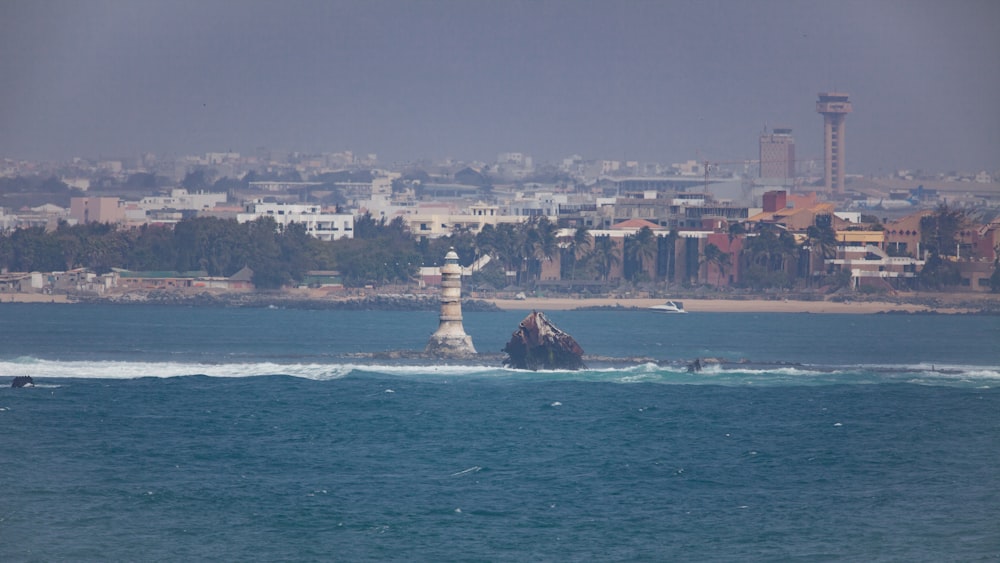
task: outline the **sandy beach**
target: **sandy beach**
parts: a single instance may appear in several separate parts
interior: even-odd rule
[[[705,299],[687,298],[679,299],[688,313],[752,313],[875,314],[885,312],[900,312],[953,314],[976,313],[991,303],[994,310],[1000,302],[1000,295],[980,294],[920,294],[924,299],[937,301],[938,306],[930,306],[926,304],[883,301],[853,301],[841,302],[751,298],[745,299]],[[663,299],[617,298],[581,298],[553,297],[537,298],[532,297],[525,299],[484,299],[503,310],[552,311],[605,307],[619,307],[629,309],[642,309],[665,302]],[[2,293],[0,297],[0,306],[4,303],[76,303],[64,294]],[[329,296],[318,294],[299,295],[303,299],[330,300]]]

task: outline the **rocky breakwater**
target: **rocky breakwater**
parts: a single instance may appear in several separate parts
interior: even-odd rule
[[[74,300],[79,303],[98,303],[132,305],[138,304],[153,305],[169,305],[211,307],[263,307],[297,309],[347,310],[424,311],[437,310],[438,301],[431,296],[400,294],[388,294],[346,298],[304,298],[279,292],[271,293],[258,292],[254,293],[171,292],[154,290],[146,292],[131,292],[99,297],[93,296],[77,296]],[[466,311],[491,312],[501,310],[491,302],[480,300],[464,300],[462,306]]]

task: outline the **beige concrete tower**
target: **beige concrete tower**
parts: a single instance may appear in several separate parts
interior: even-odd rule
[[[820,92],[816,107],[816,111],[824,116],[825,180],[825,185],[827,189],[835,193],[842,193],[844,188],[845,160],[845,137],[844,124],[846,115],[852,111],[852,106],[847,93],[825,92]]]
[[[462,320],[461,301],[461,283],[462,269],[458,262],[458,256],[453,248],[445,255],[445,262],[441,269],[441,304],[439,328],[431,337],[425,349],[426,353],[444,357],[459,358],[477,354],[470,337],[465,333]]]
[[[759,139],[759,178],[778,179],[789,181],[795,177],[795,141],[791,134],[792,130],[788,128],[776,128],[769,134],[765,132]]]

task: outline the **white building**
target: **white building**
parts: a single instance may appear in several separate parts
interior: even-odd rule
[[[533,194],[518,193],[516,198],[506,205],[505,214],[513,216],[527,217],[544,215],[554,219],[559,213],[559,206],[568,204],[568,199],[567,195],[540,191]]]
[[[3,232],[14,229],[17,224],[17,216],[13,215],[9,215],[5,212],[4,208],[0,207],[0,232]]]
[[[227,194],[223,193],[202,192],[191,194],[184,188],[171,189],[170,196],[149,196],[144,198],[138,203],[138,207],[146,212],[165,209],[182,210],[192,210],[199,211],[213,208],[217,205],[225,203],[227,199]]]
[[[532,157],[519,152],[506,152],[498,154],[496,162],[500,165],[513,165],[518,167],[529,168],[533,168],[533,159]]]
[[[307,234],[321,240],[328,241],[337,240],[343,238],[353,238],[354,216],[350,214],[328,212],[318,205],[306,204],[266,203],[260,200],[256,200],[246,205],[246,212],[237,214],[237,222],[242,223],[253,221],[261,217],[272,217],[281,228],[293,223],[299,223],[305,225]]]
[[[407,224],[411,232],[416,236],[423,238],[435,238],[452,234],[455,227],[461,227],[477,235],[486,224],[496,226],[502,223],[509,223],[513,224],[522,223],[527,220],[526,216],[518,216],[502,215],[499,206],[479,202],[465,208],[453,204],[443,203],[425,204],[417,206],[404,213],[399,214]]]

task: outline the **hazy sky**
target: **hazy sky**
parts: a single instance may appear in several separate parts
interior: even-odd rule
[[[0,12],[0,156],[47,159],[156,153],[183,154],[231,150],[247,153],[261,146],[286,150],[375,152],[382,162],[445,157],[490,161],[498,152],[521,151],[546,161],[577,153],[587,158],[655,160],[667,163],[695,159],[725,162],[757,157],[757,139],[764,126],[792,126],[800,159],[821,157],[822,119],[814,110],[818,91],[849,92],[855,109],[847,119],[847,172],[876,173],[902,168],[979,171],[1000,169],[1000,1],[815,1],[619,1],[384,0],[339,1],[171,0],[2,0]]]

